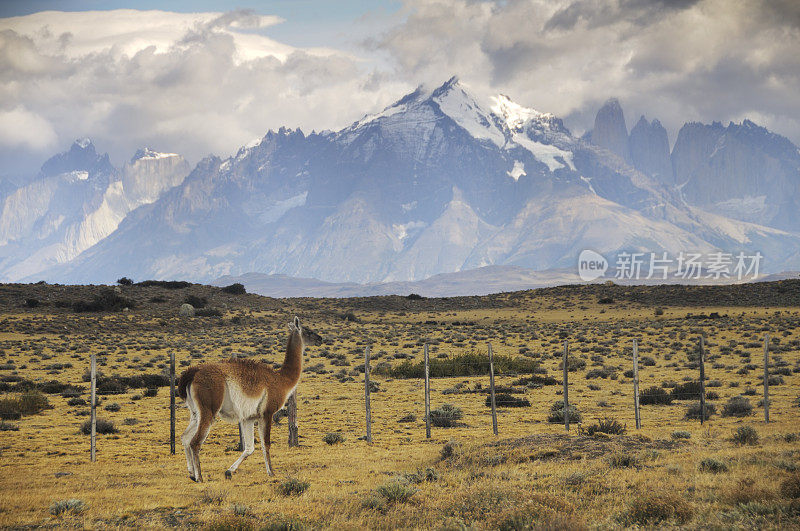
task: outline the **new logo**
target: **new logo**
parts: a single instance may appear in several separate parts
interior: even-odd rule
[[[608,268],[608,262],[603,256],[596,252],[591,250],[584,250],[579,254],[578,267],[578,274],[582,281],[591,281],[603,276]]]

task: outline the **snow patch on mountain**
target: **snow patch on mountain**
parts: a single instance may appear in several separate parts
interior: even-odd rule
[[[526,175],[524,165],[522,162],[515,160],[512,170],[505,173],[509,176],[516,181],[518,181],[520,177]]]
[[[550,144],[546,144],[532,140],[520,133],[516,133],[511,137],[514,142],[531,152],[535,158],[547,165],[550,171],[565,167],[565,163],[571,169],[575,171],[572,152],[566,151]]]
[[[457,84],[445,90],[440,90],[434,93],[433,100],[438,104],[441,111],[452,119],[474,138],[481,140],[488,140],[500,148],[507,142],[504,134],[496,124],[494,116],[480,107],[478,103]]]

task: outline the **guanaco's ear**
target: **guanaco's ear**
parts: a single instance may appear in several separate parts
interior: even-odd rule
[[[294,325],[299,331],[301,328],[301,327],[299,319],[296,315],[294,318]]]

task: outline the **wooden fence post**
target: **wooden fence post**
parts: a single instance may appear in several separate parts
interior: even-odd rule
[[[175,407],[176,409],[175,390],[175,355],[174,351],[170,351],[170,367],[169,365],[170,372],[170,454],[175,456],[175,436],[176,414]]]
[[[769,371],[768,367],[769,363],[769,334],[765,334],[764,341],[764,374],[763,378],[764,394],[764,412],[765,422],[769,424]]]
[[[427,439],[431,438],[430,409],[430,395],[429,372],[429,357],[428,344],[424,343],[424,376],[425,380],[424,384],[425,400],[425,412],[426,434]]]
[[[639,386],[638,363],[638,350],[637,339],[633,338],[633,375],[634,397],[635,421],[636,429],[641,429],[641,425],[639,401]]]
[[[564,416],[565,429],[569,432],[569,411],[568,388],[568,341],[565,340],[563,344],[563,394]]]
[[[489,368],[490,374],[490,398],[492,418],[493,435],[498,435],[498,430],[496,408],[494,375],[493,356],[492,345],[488,343]]]
[[[288,443],[289,447],[295,447],[299,446],[299,437],[297,419],[297,392],[296,387],[287,400],[288,420],[288,432],[289,430]]]
[[[704,424],[706,408],[705,407],[705,370],[704,366],[705,358],[704,338],[701,334],[700,339],[700,353],[699,357],[700,369],[700,417],[701,425]]]
[[[90,443],[90,461],[95,463],[96,459],[96,381],[96,355],[93,351],[91,355],[91,366],[90,370],[91,374],[91,390],[90,394],[91,406],[90,410],[91,417],[90,424],[91,422]]]
[[[372,443],[371,422],[370,384],[370,347],[366,345],[365,352],[365,396],[366,418],[366,439],[368,443]]]

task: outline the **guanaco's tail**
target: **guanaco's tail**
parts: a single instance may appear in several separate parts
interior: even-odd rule
[[[200,367],[193,366],[185,370],[181,375],[179,379],[178,386],[178,393],[179,397],[185,400],[187,396],[187,389],[189,385],[193,380],[196,374]]]

